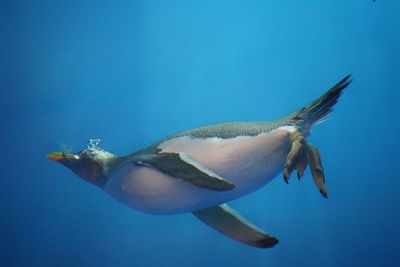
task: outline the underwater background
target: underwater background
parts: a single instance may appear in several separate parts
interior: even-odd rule
[[[396,0],[291,1],[5,1],[0,2],[0,116],[1,120],[0,239],[0,266],[400,266],[399,150],[400,48],[400,2]],[[330,199],[321,198],[308,171],[299,183],[293,175],[289,185],[285,184],[281,175],[259,191],[229,204],[253,222],[280,239],[280,243],[272,249],[263,250],[246,246],[217,233],[190,214],[159,216],[140,213],[117,202],[97,188],[80,179],[66,168],[47,159],[46,152],[62,150],[76,152],[85,149],[89,138],[100,138],[102,147],[116,154],[127,154],[172,133],[207,124],[230,121],[273,120],[300,108],[320,95],[350,72],[355,80],[345,91],[328,121],[314,128],[309,140],[321,151]]]

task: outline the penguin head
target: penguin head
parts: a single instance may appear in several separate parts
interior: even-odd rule
[[[116,158],[114,155],[102,149],[92,148],[88,148],[76,154],[71,154],[63,152],[51,152],[47,154],[48,158],[62,164],[74,172],[76,175],[92,184],[103,187],[107,180],[107,175],[112,164]]]

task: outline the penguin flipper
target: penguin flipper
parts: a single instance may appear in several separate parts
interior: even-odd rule
[[[184,180],[202,188],[219,191],[224,191],[233,189],[236,186],[224,179],[194,160],[184,153],[166,153],[162,152],[162,153],[147,155],[135,160],[134,163],[138,165],[152,167],[172,177]]]
[[[227,205],[223,204],[224,205],[216,206],[193,212],[194,215],[206,224],[221,233],[233,239],[251,246],[262,248],[271,248],[279,242],[276,238],[261,230],[247,220]]]

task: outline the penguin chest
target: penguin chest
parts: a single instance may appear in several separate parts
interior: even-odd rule
[[[273,131],[255,136],[241,136],[229,139],[224,139],[215,137],[203,139],[186,136],[175,138],[162,143],[158,147],[162,152],[173,153],[184,153],[193,160],[227,180],[235,185],[234,189],[227,191],[215,191],[200,187],[163,173],[154,168],[129,164],[112,175],[104,189],[118,200],[138,210],[151,213],[173,213],[188,212],[223,203],[233,200],[259,189],[282,171],[284,162],[290,149],[289,138],[290,131],[289,127],[282,127]]]

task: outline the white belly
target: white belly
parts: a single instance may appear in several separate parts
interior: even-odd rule
[[[282,171],[284,162],[290,149],[289,142],[289,132],[294,129],[290,127],[281,127],[271,132],[252,137],[238,137],[231,139],[210,138],[206,139],[192,139],[185,137],[173,139],[161,144],[159,148],[164,152],[184,152],[191,158],[235,185],[234,189],[227,191],[215,191],[199,187],[176,178],[171,177],[152,168],[131,164],[122,168],[110,178],[104,189],[116,199],[131,207],[144,212],[162,214],[188,212],[224,203],[239,198],[260,188],[271,180]]]

